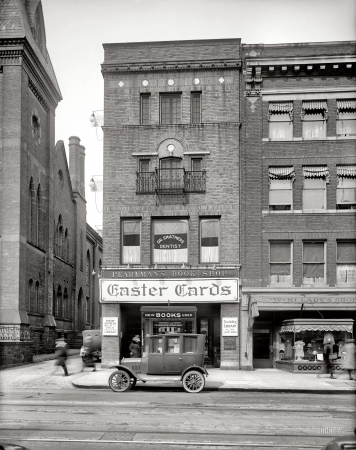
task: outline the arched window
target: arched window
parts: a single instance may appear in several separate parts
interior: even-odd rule
[[[90,290],[91,271],[90,262],[90,253],[88,249],[87,253],[86,264],[86,283],[89,287]]]
[[[57,256],[61,258],[63,257],[63,230],[61,214],[59,217],[57,229],[58,229],[57,240]]]
[[[42,225],[41,208],[41,200],[42,202],[41,195],[41,186],[39,185],[37,190],[36,203],[36,214],[35,235],[35,242],[37,246],[40,246],[41,230]]]
[[[35,312],[40,312],[40,305],[39,288],[39,283],[37,280],[35,286],[34,304],[34,308],[33,308]]]
[[[55,287],[53,284],[53,289],[52,306],[52,312],[53,316],[56,316],[56,296]]]
[[[34,233],[36,212],[34,202],[35,204],[35,191],[34,186],[33,179],[31,176],[29,187],[29,216],[28,237],[28,241],[30,242],[34,242]]]
[[[27,307],[28,311],[32,311],[31,310],[33,306],[33,280],[31,279],[29,280],[28,289],[28,303]]]
[[[70,263],[70,254],[69,237],[69,233],[67,228],[65,231],[65,252],[66,256],[65,260]]]
[[[56,308],[57,316],[59,317],[63,317],[63,313],[62,292],[61,287],[59,284],[57,291],[57,303]]]
[[[160,189],[175,189],[183,187],[184,175],[184,171],[182,167],[182,161],[180,158],[172,157],[168,157],[160,159],[160,172],[159,183]]]
[[[80,270],[83,270],[83,260],[84,256],[83,254],[84,250],[83,241],[83,232],[81,229],[80,236]]]

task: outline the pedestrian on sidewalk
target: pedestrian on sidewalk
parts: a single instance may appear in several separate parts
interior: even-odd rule
[[[83,363],[81,372],[84,372],[84,370],[86,367],[91,368],[93,368],[92,372],[97,372],[95,362],[96,359],[93,353],[92,349],[89,348],[85,355],[82,358]]]
[[[337,378],[335,376],[334,378],[333,369],[332,361],[330,358],[332,351],[329,345],[326,348],[325,358],[327,373],[330,373],[330,378],[335,379]]]
[[[62,376],[69,376],[68,371],[66,365],[66,361],[68,354],[68,348],[67,344],[64,339],[65,338],[61,338],[56,341],[56,352],[55,350],[56,357],[56,362],[55,364],[62,367],[64,371],[64,375]]]
[[[353,380],[352,375],[352,371],[355,370],[355,351],[356,353],[355,340],[353,339],[347,339],[346,338],[345,343],[343,350],[346,354],[345,353],[344,368],[348,371],[349,379],[349,380]]]
[[[140,358],[140,339],[139,335],[135,335],[132,339],[132,340],[129,346],[130,356],[130,357],[135,358]]]

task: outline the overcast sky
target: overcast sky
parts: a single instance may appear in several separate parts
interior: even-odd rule
[[[56,120],[56,140],[63,140],[68,150],[68,137],[77,135],[86,149],[86,195],[88,203],[88,223],[94,227],[102,224],[102,204],[99,195],[95,204],[95,194],[89,190],[88,184],[92,175],[102,175],[102,130],[90,126],[89,118],[93,111],[103,110],[103,80],[100,66],[104,57],[102,43],[232,38],[241,38],[243,43],[280,43],[342,41],[356,40],[356,0],[142,0],[42,0],[47,38],[47,46],[63,97],[57,109]]]

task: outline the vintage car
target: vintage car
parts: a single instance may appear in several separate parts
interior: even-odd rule
[[[120,365],[114,366],[117,370],[110,375],[109,380],[109,385],[112,390],[116,392],[123,392],[135,386],[136,382],[140,381],[144,383],[148,381],[177,381],[182,382],[183,388],[190,393],[198,393],[205,387],[205,378],[208,374],[203,364],[205,349],[205,335],[201,334],[173,333],[168,334],[150,335],[145,336],[145,343],[142,358],[123,358]]]
[[[83,338],[83,345],[80,350],[80,355],[84,361],[86,357],[90,354],[99,361],[101,360],[101,333],[99,328],[94,330],[85,330],[82,332]]]

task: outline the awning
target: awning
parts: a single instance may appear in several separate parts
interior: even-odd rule
[[[295,173],[293,165],[288,167],[269,167],[269,179],[272,180],[278,180],[285,179],[294,180],[295,178]]]
[[[351,111],[355,112],[356,110],[356,100],[354,99],[348,100],[337,100],[337,113],[345,111]]]
[[[328,116],[328,114],[327,101],[303,101],[302,103],[301,116],[302,121],[306,112],[310,113],[317,112],[322,112],[324,120],[327,120]]]
[[[356,178],[356,165],[346,165],[344,166],[337,166],[337,176],[339,177],[352,178]]]
[[[327,111],[327,101],[303,101],[302,105],[302,109],[305,110],[314,110],[318,111],[323,110]]]
[[[303,174],[304,178],[323,178],[327,180],[328,182],[329,178],[329,171],[328,167],[324,166],[304,166],[303,169]]]
[[[289,102],[271,103],[270,101],[269,106],[268,115],[268,120],[270,119],[270,115],[273,114],[284,114],[288,113],[290,117],[291,121],[293,118],[293,102]]]
[[[281,327],[281,328],[278,333],[290,332],[313,331],[345,331],[351,333],[352,331],[352,325],[321,325],[323,326],[317,325],[286,325]]]
[[[347,332],[352,333],[354,320],[350,319],[294,319],[292,320],[287,320],[283,321],[279,333],[291,332],[314,331],[325,331],[329,332],[338,331],[343,331]]]
[[[293,103],[291,102],[287,102],[285,103],[269,103],[269,110],[270,112],[281,113],[287,113],[293,110]]]

